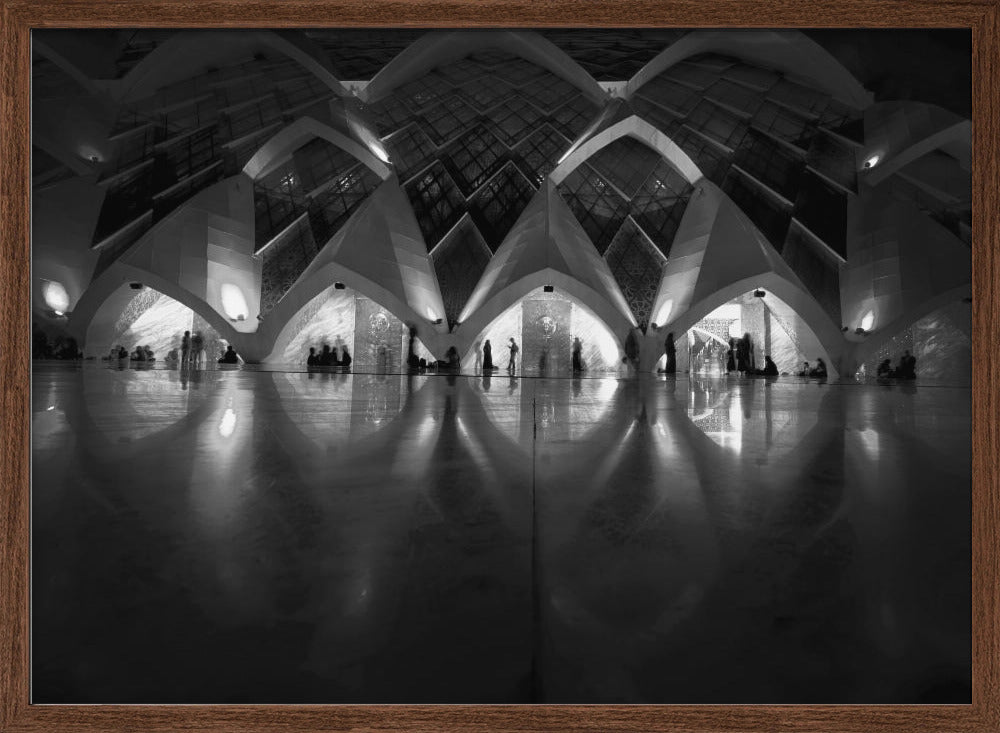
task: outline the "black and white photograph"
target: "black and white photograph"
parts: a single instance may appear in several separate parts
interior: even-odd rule
[[[968,29],[224,28],[37,28],[31,31],[31,486],[30,691],[32,704],[968,704],[972,702],[972,32]]]

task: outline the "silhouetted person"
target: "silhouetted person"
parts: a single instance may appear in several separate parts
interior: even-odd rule
[[[676,374],[676,348],[674,340],[674,336],[672,332],[668,333],[664,344],[666,360],[664,371],[667,374]]]
[[[320,366],[334,366],[336,361],[336,356],[329,345],[330,344],[323,344],[321,353],[318,358],[317,363]]]
[[[825,378],[827,375],[827,369],[824,360],[821,358],[817,358],[817,363],[816,367],[809,372],[809,376],[816,377]]]
[[[879,378],[892,377],[892,372],[891,361],[887,358],[878,365],[876,372],[876,376]]]
[[[190,360],[191,340],[190,331],[185,331],[182,337],[181,344],[181,362],[183,366],[187,366]]]
[[[341,357],[339,361],[339,366],[343,367],[345,370],[349,369],[350,365],[352,362],[352,358],[350,354],[346,345],[342,346],[342,353]]]
[[[192,360],[193,364],[197,366],[200,364],[201,354],[204,343],[204,339],[201,331],[196,331],[191,338]]]
[[[573,342],[572,353],[572,370],[574,374],[578,374],[583,371],[582,354],[582,342],[579,337],[575,337]]]
[[[232,345],[228,345],[225,353],[217,362],[221,364],[235,364],[239,363],[238,356]]]
[[[903,379],[915,379],[916,375],[915,372],[916,358],[910,354],[909,350],[906,350],[900,360],[900,370],[899,377]]]
[[[519,349],[513,337],[510,337],[508,348],[510,353],[507,367],[508,373],[514,374],[516,370],[516,357]]]
[[[547,360],[548,354],[547,349],[543,349],[540,354],[539,359],[539,373],[541,376],[545,376],[547,368]]]
[[[810,363],[807,361],[803,361],[803,367],[802,371],[798,372],[796,376],[809,376],[811,371]]]
[[[636,329],[630,329],[626,337],[624,348],[625,350],[625,357],[624,361],[633,367],[638,367],[640,351],[638,339],[636,335]]]
[[[419,360],[415,352],[415,341],[417,334],[417,330],[416,326],[411,324],[409,327],[408,352],[407,359],[407,366],[409,371],[416,371],[419,366]]]
[[[489,339],[486,339],[482,348],[483,357],[482,368],[485,372],[494,369],[492,358],[492,347]]]
[[[117,355],[119,360],[124,360],[129,358],[129,353],[121,344],[118,348],[118,353]]]
[[[745,333],[742,339],[737,343],[736,354],[736,368],[739,373],[744,374],[749,372],[751,368],[751,360],[752,342],[749,333]]]
[[[762,376],[778,376],[779,373],[776,365],[772,360],[770,355],[765,354],[764,357],[765,361],[765,365],[762,371]]]
[[[318,365],[319,358],[316,352],[315,347],[309,347],[309,354],[307,358],[307,366],[314,366]]]
[[[730,336],[729,343],[728,357],[727,359],[726,368],[727,374],[736,371],[736,363],[735,359],[736,349],[736,342],[734,338]]]
[[[452,372],[457,372],[460,367],[460,360],[458,351],[456,347],[453,345],[447,349],[445,356],[445,367]]]

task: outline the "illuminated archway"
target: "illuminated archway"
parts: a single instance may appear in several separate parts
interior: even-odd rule
[[[578,299],[561,292],[546,292],[544,287],[538,287],[528,292],[503,311],[481,330],[471,346],[462,357],[462,370],[477,373],[482,370],[482,348],[486,341],[490,341],[493,363],[499,372],[507,368],[510,356],[508,348],[509,339],[513,337],[519,348],[515,365],[517,373],[528,375],[568,376],[572,374],[572,354],[575,339],[580,338],[583,366],[588,375],[617,374],[620,363],[621,346],[619,340],[604,321]]]
[[[320,353],[325,343],[341,355],[345,346],[352,358],[351,369],[357,372],[405,372],[408,353],[409,330],[403,320],[389,308],[356,290],[343,285],[331,284],[314,296],[287,321],[277,336],[265,363],[305,365],[311,347]],[[417,356],[431,361],[435,358],[418,339],[414,345]]]

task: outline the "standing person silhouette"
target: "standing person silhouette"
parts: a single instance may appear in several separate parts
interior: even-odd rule
[[[194,333],[191,340],[191,357],[193,366],[197,367],[200,366],[201,358],[201,354],[204,347],[204,338],[202,332],[199,330]]]
[[[513,375],[516,371],[516,356],[519,350],[519,349],[513,337],[510,337],[508,346],[510,353],[507,369],[508,372]]]
[[[572,370],[574,374],[578,374],[583,371],[582,356],[582,342],[579,337],[575,337],[573,342],[572,353]]]
[[[494,369],[492,358],[492,347],[489,339],[486,339],[482,348],[483,357],[482,366],[483,371],[490,371]]]
[[[669,332],[666,338],[664,347],[665,349],[666,362],[664,371],[668,374],[675,374],[677,369],[676,360],[676,349],[673,332]]]

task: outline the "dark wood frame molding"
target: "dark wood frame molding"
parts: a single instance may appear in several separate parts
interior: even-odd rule
[[[988,731],[1000,731],[1000,419],[995,347],[1000,341],[998,226],[1000,219],[1000,169],[997,164],[1000,135],[1000,0],[501,0],[158,0],[127,2],[107,0],[0,0],[0,415],[0,731],[206,730],[211,731],[402,730],[406,731],[647,730],[710,731]],[[376,27],[736,26],[741,27],[971,27],[973,50],[973,326],[983,336],[973,340],[972,473],[973,696],[971,705],[793,706],[557,706],[553,705],[289,706],[38,706],[29,704],[30,265],[30,32],[32,28],[140,26],[227,27],[325,26]]]

